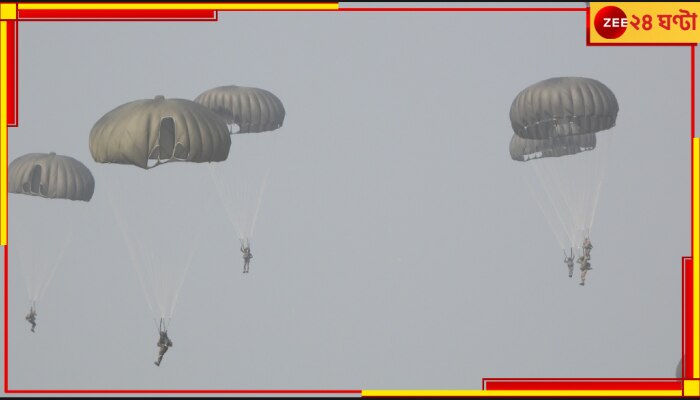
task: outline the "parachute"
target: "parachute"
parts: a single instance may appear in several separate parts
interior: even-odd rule
[[[285,115],[284,105],[274,94],[262,89],[229,85],[208,90],[198,96],[195,101],[208,107],[226,120],[232,133],[241,134],[235,135],[231,150],[231,160],[220,165],[210,165],[210,171],[218,193],[237,234],[241,246],[248,248],[251,236],[253,236],[258,214],[270,171],[277,140],[276,135],[260,133],[278,129],[282,126]],[[238,125],[238,131],[233,132],[233,125]]]
[[[606,86],[595,79],[575,77],[561,77],[548,79],[530,86],[519,93],[511,104],[510,115],[511,125],[514,131],[509,148],[512,160],[530,165],[539,182],[529,187],[563,250],[576,249],[580,253],[583,240],[590,235],[601,191],[612,134],[602,132],[615,126],[619,108],[614,93]]]
[[[239,129],[236,133],[256,133],[276,130],[282,126],[285,116],[285,110],[281,101],[273,94],[268,91],[257,88],[230,85],[210,89],[197,96],[194,101],[207,107],[214,111],[230,125],[238,125]]]
[[[47,154],[43,153],[32,153],[21,156],[11,162],[8,169],[8,192],[22,195],[20,204],[13,206],[13,216],[10,220],[10,241],[13,250],[10,254],[15,255],[24,273],[29,299],[33,309],[49,287],[55,273],[72,239],[74,228],[85,212],[85,203],[90,201],[94,193],[95,181],[93,175],[86,166],[76,159],[51,152]]]
[[[194,258],[197,241],[202,230],[199,218],[190,218],[187,207],[197,207],[197,195],[202,202],[208,195],[194,189],[203,179],[195,174],[183,174],[183,169],[196,169],[192,163],[219,162],[227,159],[231,145],[230,134],[224,120],[207,108],[190,100],[180,99],[167,99],[158,95],[154,99],[133,101],[122,105],[105,114],[94,124],[89,137],[90,152],[96,162],[133,165],[148,170],[160,165],[174,161],[181,162],[168,168],[151,171],[146,175],[137,169],[128,169],[110,180],[123,181],[118,192],[107,188],[108,198],[118,225],[122,233],[149,307],[160,328],[169,325],[185,278]],[[167,231],[170,241],[161,240],[160,231]],[[182,203],[186,198],[190,203]]]
[[[128,164],[148,169],[170,161],[182,161],[199,163],[223,161],[227,159],[231,143],[229,133],[224,122],[210,110],[192,101],[181,99],[166,99],[162,96],[157,96],[151,100],[138,100],[124,104],[107,113],[95,123],[90,133],[90,150],[94,160],[100,163]],[[148,162],[155,159],[155,163]]]
[[[95,183],[94,178],[88,168],[83,164],[71,157],[58,155],[52,152],[48,154],[38,153],[27,154],[16,159],[9,165],[8,174],[8,192],[42,197],[52,199],[63,199],[88,201],[92,198]]]
[[[535,84],[525,89],[518,94],[511,105],[510,114],[511,125],[515,133],[519,136],[526,139],[543,139],[597,132],[609,129],[615,125],[619,107],[615,96],[609,88],[595,79],[576,77],[561,77],[548,79]]]

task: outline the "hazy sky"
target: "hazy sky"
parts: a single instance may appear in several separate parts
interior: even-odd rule
[[[19,26],[19,127],[9,129],[9,161],[29,152],[55,152],[77,158],[92,170],[97,185],[91,203],[78,203],[10,195],[9,336],[9,376],[11,389],[478,389],[484,377],[673,377],[681,351],[680,258],[690,254],[689,47],[585,47],[585,13],[505,13],[221,12],[218,22],[154,23],[64,23],[22,22]],[[230,84],[259,87],[273,92],[283,101],[287,114],[277,142],[275,156],[252,243],[251,273],[244,276],[237,238],[205,164],[167,164],[148,171],[131,166],[94,163],[87,146],[90,129],[102,115],[125,102],[159,96],[193,99],[205,89]],[[510,105],[520,89],[554,76],[584,76],[602,81],[616,94],[620,107],[600,202],[593,230],[593,268],[584,288],[568,277],[557,241],[523,180],[523,165],[509,159]],[[194,250],[194,262],[186,276],[169,332],[174,344],[159,369],[155,367],[157,331],[116,218],[121,214],[133,239],[158,250],[167,264]],[[34,247],[47,260],[55,259],[59,241],[70,231],[74,233],[51,284],[38,305],[38,332],[32,335],[24,317],[30,305],[17,252]],[[145,218],[159,214],[173,217],[145,229]],[[193,249],[196,230],[203,234]]]

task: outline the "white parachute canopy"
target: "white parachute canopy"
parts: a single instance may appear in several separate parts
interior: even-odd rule
[[[207,207],[204,203],[208,195],[199,187],[206,175],[205,166],[174,164],[164,168],[146,171],[129,168],[120,168],[120,178],[110,180],[121,182],[119,186],[107,188],[110,203],[118,228],[121,232],[132,264],[137,274],[153,317],[168,323],[172,317],[183,285],[194,260],[203,231]],[[118,173],[111,169],[110,173]]]
[[[273,163],[278,137],[276,132],[258,133],[236,134],[232,135],[232,143],[227,162],[209,164],[209,170],[218,194],[230,220],[242,245],[248,245],[250,240],[254,233],[258,215]]]

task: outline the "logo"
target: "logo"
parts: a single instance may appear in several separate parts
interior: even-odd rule
[[[604,38],[609,39],[616,39],[623,35],[627,28],[628,24],[628,20],[624,11],[617,7],[613,6],[606,6],[598,11],[594,20],[594,26],[598,34]]]

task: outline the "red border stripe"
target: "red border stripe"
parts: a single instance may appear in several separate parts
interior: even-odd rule
[[[7,94],[6,100],[7,108],[7,120],[8,126],[12,126],[16,127],[18,122],[17,111],[17,55],[17,20],[12,21],[7,21]]]
[[[18,14],[18,20],[210,20],[208,21],[216,20],[217,16],[216,10],[201,10],[179,9],[172,10],[162,9],[100,9],[96,10],[84,9],[19,9]]]
[[[693,362],[692,358],[693,352],[693,314],[694,310],[693,297],[693,265],[692,258],[687,258],[684,265],[683,288],[684,305],[683,310],[683,323],[684,359],[684,368],[683,377],[693,377]]]
[[[517,380],[503,381],[490,381],[485,383],[486,390],[607,390],[632,390],[636,391],[659,390],[669,391],[682,389],[682,384],[680,380],[651,381],[600,381],[596,380],[584,381],[578,381],[574,380],[568,381]]]

